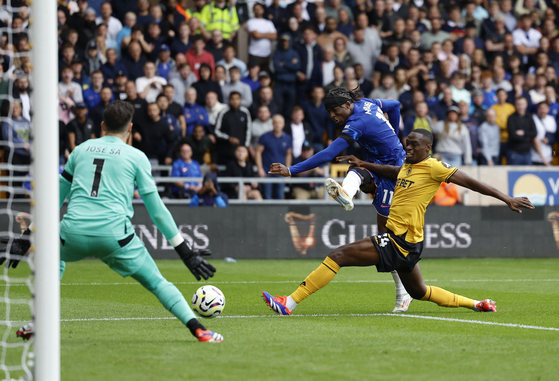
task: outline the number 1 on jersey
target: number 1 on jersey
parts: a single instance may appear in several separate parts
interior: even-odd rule
[[[91,192],[90,197],[97,197],[101,179],[101,176],[105,160],[106,159],[94,159],[93,164],[94,165],[96,166],[94,178]]]

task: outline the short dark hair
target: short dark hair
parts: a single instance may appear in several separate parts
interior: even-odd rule
[[[126,131],[133,117],[135,109],[132,104],[124,101],[117,100],[107,105],[103,113],[103,120],[105,124],[105,128],[108,133],[122,133]]]
[[[415,129],[411,132],[413,133],[417,133],[423,136],[428,140],[429,144],[432,144],[433,142],[433,135],[429,130],[423,129]]]
[[[195,35],[192,39],[192,44],[193,44],[198,41],[200,41],[205,42],[202,36],[200,35]]]
[[[240,92],[236,91],[232,91],[229,95],[229,99],[230,99],[235,95],[237,95],[242,98],[242,94],[241,96]]]

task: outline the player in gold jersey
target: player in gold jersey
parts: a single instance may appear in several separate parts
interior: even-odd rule
[[[429,153],[432,147],[433,139],[431,132],[423,129],[416,129],[406,139],[406,163],[401,167],[364,162],[353,156],[338,157],[337,161],[349,161],[351,167],[361,167],[389,179],[396,179],[396,185],[391,208],[387,223],[388,233],[374,236],[334,249],[320,266],[307,277],[292,295],[272,297],[268,292],[263,292],[264,300],[279,315],[290,315],[298,303],[328,284],[342,267],[355,266],[376,266],[379,272],[397,271],[407,291],[413,299],[429,301],[445,307],[465,307],[480,312],[496,312],[496,303],[489,299],[479,301],[455,294],[437,287],[425,285],[418,263],[423,247],[423,238],[424,216],[427,206],[442,182],[451,182],[488,196],[496,198],[507,204],[512,211],[523,213],[519,208],[535,209],[526,197],[511,198],[496,189],[473,178],[453,167],[430,157]]]

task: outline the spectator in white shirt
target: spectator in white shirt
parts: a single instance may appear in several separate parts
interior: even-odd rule
[[[121,22],[116,18],[112,16],[113,11],[111,3],[107,1],[102,4],[100,10],[101,16],[97,17],[95,21],[97,25],[103,23],[107,24],[108,28],[108,34],[110,39],[116,41],[119,33],[123,27]]]
[[[155,66],[153,62],[147,62],[144,66],[144,77],[136,78],[136,85],[139,97],[145,99],[148,103],[152,103],[156,101],[157,96],[162,92],[163,86],[167,84],[167,81],[162,77],[156,76],[156,70]]]
[[[555,119],[549,113],[549,105],[544,101],[538,104],[538,109],[537,114],[533,114],[533,118],[537,131],[537,135],[534,142],[531,152],[532,163],[536,165],[541,165],[550,166],[552,161],[553,151],[552,147],[556,139],[557,123]]]
[[[83,96],[81,86],[77,83],[72,81],[73,77],[73,70],[69,67],[65,67],[62,71],[62,82],[59,83],[59,97],[65,98],[70,98],[76,103],[83,102]]]
[[[248,19],[247,26],[250,37],[250,44],[248,49],[250,60],[258,64],[261,68],[266,69],[269,67],[269,59],[272,49],[272,41],[277,39],[277,31],[272,21],[268,20],[264,18],[265,9],[263,5],[259,3],[253,5],[254,18]]]
[[[529,61],[527,56],[536,54],[540,46],[539,42],[542,36],[540,32],[532,28],[533,21],[530,14],[525,14],[521,16],[520,27],[512,32],[514,46],[519,53],[523,55],[523,63],[525,64]]]

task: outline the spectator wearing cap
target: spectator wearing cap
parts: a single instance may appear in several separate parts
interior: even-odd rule
[[[226,45],[224,44],[221,30],[215,29],[217,30],[212,31],[210,40],[208,42],[205,49],[208,52],[214,57],[214,63],[222,59],[223,59],[223,50]]]
[[[62,80],[59,84],[59,97],[64,97],[71,98],[75,103],[84,102],[81,86],[77,83],[72,81],[73,79],[73,70],[69,67],[65,67],[62,71]]]
[[[441,120],[433,125],[433,132],[438,141],[434,151],[441,156],[445,162],[454,167],[465,165],[470,165],[472,161],[472,148],[470,138],[470,134],[467,126],[462,123],[459,117],[459,109],[455,106],[450,106],[447,111],[445,120]]]
[[[96,24],[98,25],[102,23],[106,24],[108,28],[108,35],[110,39],[116,41],[119,33],[123,27],[121,22],[116,18],[112,16],[113,12],[112,6],[110,2],[104,2],[100,8],[100,16],[96,18]]]
[[[229,74],[230,80],[229,82],[221,86],[224,99],[228,99],[230,94],[233,92],[236,92],[240,94],[242,99],[242,106],[247,108],[250,107],[253,102],[252,95],[252,91],[249,85],[241,81],[241,70],[236,66],[232,66],[229,70]]]
[[[256,91],[256,95],[252,104],[249,109],[251,113],[252,119],[256,118],[259,107],[263,106],[267,106],[272,116],[282,112],[281,103],[280,104],[276,98],[275,100],[273,89],[269,86],[263,86],[258,90]]]
[[[179,65],[178,72],[179,76],[173,76],[169,82],[175,90],[175,92],[173,100],[179,104],[184,106],[184,96],[185,90],[191,87],[197,80],[188,63],[183,63]]]
[[[175,55],[178,53],[185,53],[193,47],[190,41],[190,27],[187,21],[182,21],[179,26],[178,33],[173,39],[170,46],[172,54]]]
[[[156,68],[154,62],[147,62],[144,66],[144,76],[136,79],[136,86],[138,93],[140,97],[145,99],[149,103],[154,103],[158,95],[162,92],[163,86],[167,84],[167,80],[164,78],[156,75]]]
[[[183,110],[183,114],[185,119],[186,125],[186,134],[191,135],[196,124],[200,124],[205,127],[209,126],[209,118],[205,108],[202,106],[196,103],[197,95],[196,90],[192,87],[186,90],[184,95],[185,97],[185,102]]]
[[[272,177],[267,174],[272,163],[281,163],[288,167],[292,164],[292,140],[291,136],[284,132],[285,121],[282,115],[275,115],[272,120],[273,124],[273,130],[261,136],[258,142],[255,159],[258,169],[258,174],[260,178]],[[283,199],[285,191],[285,183],[267,183],[262,185],[263,191],[263,197],[266,199]]]
[[[514,30],[512,34],[514,46],[519,53],[523,55],[523,65],[528,63],[529,56],[536,54],[540,46],[539,42],[542,36],[541,32],[538,31],[532,27],[533,22],[531,17],[528,13],[521,16],[520,27]]]
[[[129,75],[128,78],[134,81],[138,78],[144,76],[143,68],[147,62],[147,58],[142,55],[142,49],[140,43],[137,41],[132,41],[128,48],[128,54],[120,60],[125,66]]]
[[[117,52],[113,49],[107,49],[107,60],[100,68],[100,70],[103,74],[105,81],[106,85],[113,85],[115,80],[118,73],[121,72],[128,78],[128,73],[126,67],[123,63],[117,61]]]
[[[236,53],[235,48],[231,45],[229,45],[224,48],[223,53],[223,59],[217,62],[216,61],[216,65],[221,65],[226,69],[227,75],[227,81],[230,81],[229,69],[235,66],[239,68],[241,73],[241,77],[244,77],[248,75],[247,67],[245,63],[239,59],[235,57]]]
[[[219,114],[216,122],[215,133],[217,139],[218,163],[226,165],[235,158],[234,153],[237,146],[241,145],[248,146],[250,143],[251,135],[252,121],[249,110],[241,105],[241,95],[237,92],[233,92],[229,94],[229,100],[228,107]]]
[[[103,73],[99,70],[92,73],[91,78],[92,82],[92,86],[83,92],[83,98],[89,109],[91,109],[101,101],[100,92],[103,87],[104,79]]]
[[[200,67],[199,72],[200,78],[196,83],[196,81],[191,85],[196,89],[198,96],[197,103],[201,105],[205,105],[206,96],[209,92],[213,92],[217,95],[219,102],[223,101],[222,89],[218,82],[212,79],[212,68],[207,64],[203,63]]]
[[[283,100],[282,114],[284,115],[284,119],[289,119],[296,96],[296,84],[295,84],[297,72],[301,70],[301,64],[299,54],[291,47],[291,37],[285,32],[281,37],[279,45],[274,55],[275,81],[275,90],[279,98]]]
[[[104,133],[101,127],[101,123],[103,120],[103,113],[107,105],[113,101],[114,99],[112,91],[110,87],[103,87],[100,93],[100,102],[93,107],[89,109],[89,117],[93,122],[94,128],[94,132],[97,137],[101,137]]]
[[[209,65],[212,71],[214,71],[215,63],[213,55],[208,52],[204,49],[206,45],[202,36],[197,35],[193,39],[192,43],[194,47],[186,53],[186,60],[190,65],[194,73],[199,80],[200,78],[199,71],[201,64],[205,63]]]
[[[516,99],[515,107],[516,111],[508,117],[507,124],[508,140],[506,149],[507,165],[532,165],[531,149],[537,145],[537,129],[531,114],[527,113],[528,103],[524,96]]]
[[[236,9],[236,7],[226,0],[215,0],[206,5],[202,10],[199,22],[204,25],[206,31],[210,33],[214,30],[218,29],[222,31],[224,39],[232,42],[239,28],[239,21]]]
[[[169,74],[172,72],[177,70],[177,67],[175,61],[171,56],[169,45],[164,44],[160,46],[157,60],[155,61],[156,71],[157,75],[164,78],[164,79],[169,80]]]
[[[276,40],[278,35],[277,30],[273,22],[265,18],[264,19],[265,10],[264,5],[258,2],[254,4],[253,9],[254,17],[249,19],[247,23],[247,28],[250,35],[250,41],[248,50],[250,60],[258,64],[261,68],[266,69],[269,67],[269,61],[272,51],[272,41]]]
[[[69,144],[69,151],[71,152],[80,144],[89,139],[94,139],[95,137],[93,121],[87,117],[88,111],[87,105],[83,102],[78,102],[75,107],[75,118],[67,124],[67,129]]]
[[[99,70],[103,63],[103,58],[104,58],[101,54],[95,41],[90,41],[87,45],[86,54],[86,58],[85,62],[86,66],[86,70],[90,76],[95,71]]]
[[[260,70],[260,66],[254,62],[250,62],[248,66],[248,75],[240,80],[244,83],[245,83],[250,86],[252,92],[256,91],[260,86],[259,77]]]
[[[312,26],[308,26],[303,30],[302,41],[294,44],[293,48],[299,55],[301,62],[299,71],[297,73],[297,96],[300,101],[305,100],[312,87],[322,85],[321,67],[323,59],[323,55],[321,47],[318,45],[316,40],[317,36]]]

